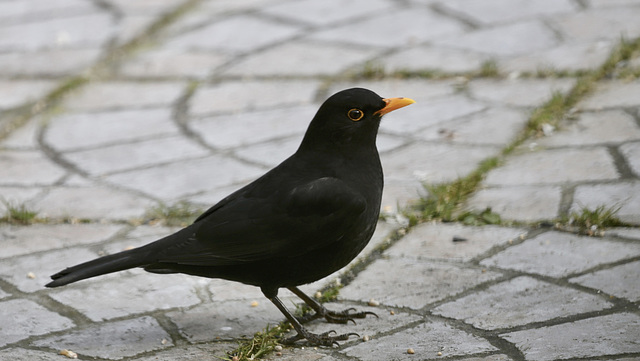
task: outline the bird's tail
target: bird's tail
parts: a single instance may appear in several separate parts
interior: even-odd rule
[[[51,288],[61,286],[81,280],[101,275],[138,267],[145,264],[144,256],[140,255],[140,249],[132,249],[103,257],[74,266],[63,270],[50,277],[54,280],[45,286]]]

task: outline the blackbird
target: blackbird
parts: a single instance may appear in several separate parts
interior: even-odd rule
[[[298,286],[316,281],[344,267],[365,247],[374,232],[379,215],[383,185],[383,173],[376,145],[376,138],[381,118],[384,114],[415,102],[407,98],[382,98],[368,89],[353,88],[336,93],[324,102],[312,120],[297,151],[286,160],[253,182],[231,194],[207,210],[190,225],[161,239],[141,247],[106,256],[68,268],[50,277],[54,280],[45,287],[58,287],[87,278],[137,267],[153,273],[181,273],[211,278],[220,278],[260,287],[261,291],[286,317],[298,334],[282,341],[288,344],[303,339],[314,345],[330,346],[355,334],[332,335],[333,331],[315,335],[301,326],[304,322],[323,316],[328,322],[343,323],[367,316],[371,312],[355,312],[351,309],[338,312],[330,311],[300,290]],[[277,296],[278,289],[285,287],[303,300],[316,313],[296,319]]]

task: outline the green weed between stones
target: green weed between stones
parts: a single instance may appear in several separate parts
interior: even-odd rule
[[[5,223],[21,225],[30,225],[36,221],[38,212],[34,210],[30,209],[24,204],[15,204],[11,202],[4,200],[0,200],[4,205],[6,209],[4,216],[0,218],[0,223]]]
[[[609,207],[602,205],[594,209],[590,209],[586,207],[581,207],[580,211],[575,211],[568,215],[560,218],[558,226],[560,228],[566,228],[573,227],[577,228],[579,233],[595,236],[596,235],[601,235],[606,228],[611,227],[627,226],[627,224],[621,221],[616,215],[622,206],[616,205]]]
[[[264,329],[254,334],[253,338],[249,339],[242,339],[238,341],[239,346],[236,350],[227,352],[227,357],[221,359],[229,361],[240,361],[257,360],[266,355],[276,350],[276,347],[280,345],[278,341],[281,337],[289,331],[290,327],[288,322],[283,322],[273,327],[268,326]]]

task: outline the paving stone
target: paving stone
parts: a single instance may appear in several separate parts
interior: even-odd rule
[[[3,246],[0,252],[0,258],[6,258],[65,247],[87,244],[92,244],[104,241],[112,237],[117,233],[122,231],[124,227],[120,225],[98,224],[57,224],[51,225],[35,224],[27,226],[0,225],[0,242]]]
[[[113,82],[96,83],[90,84],[82,88],[80,92],[69,98],[64,104],[65,109],[77,111],[89,111],[110,110],[122,108],[162,107],[171,105],[181,94],[183,90],[183,84],[175,82],[150,82],[140,83],[120,81],[111,81]]]
[[[258,302],[258,306],[252,306],[250,301],[233,301],[209,302],[187,310],[169,312],[165,315],[178,327],[180,334],[192,343],[202,342],[221,339],[228,340],[245,336],[251,337],[255,333],[262,330],[268,325],[276,325],[284,319],[282,313],[269,301],[263,296]]]
[[[430,303],[450,297],[467,289],[500,277],[499,273],[488,271],[483,272],[481,269],[465,268],[453,264],[429,262],[423,260],[390,258],[377,260],[359,274],[356,279],[340,290],[340,299],[368,302],[372,297],[385,306],[400,307],[408,307],[414,309],[420,309]]]
[[[300,360],[317,361],[338,361],[338,359],[334,357],[325,354],[326,351],[320,349],[312,348],[314,349],[301,347],[302,348],[285,348],[281,353],[281,355],[277,355],[274,353],[267,355],[263,358],[265,360],[276,361],[296,361]]]
[[[547,27],[537,20],[519,22],[512,24],[484,29],[467,33],[457,36],[451,36],[435,41],[435,44],[453,48],[466,49],[482,53],[489,54],[497,58],[505,56],[514,56],[537,52],[555,46],[558,42],[554,33]]]
[[[155,167],[122,173],[106,177],[107,182],[139,191],[166,201],[174,201],[187,195],[235,184],[256,178],[264,173],[264,169],[246,165],[225,157],[215,155],[204,158],[182,161],[159,167]],[[215,169],[212,171],[203,173],[203,169]]]
[[[489,60],[489,56],[465,50],[422,46],[402,50],[389,56],[384,57],[376,62],[383,65],[387,72],[404,71],[428,71],[433,70],[450,73],[460,73],[471,72],[479,69],[485,61]]]
[[[428,8],[413,8],[394,12],[381,12],[382,15],[357,22],[324,30],[311,35],[310,38],[317,40],[351,43],[370,46],[395,48],[401,45],[409,45],[449,35],[462,33],[464,26],[459,22],[440,16]]]
[[[518,349],[522,351],[526,360],[538,360],[542,361],[560,359],[590,357],[640,352],[640,344],[637,337],[640,332],[640,317],[632,313],[621,313],[585,319],[558,325],[529,330],[519,331],[502,335],[508,341],[514,343]]]
[[[543,147],[561,147],[575,145],[584,146],[582,145],[602,144],[619,143],[631,140],[636,140],[640,139],[640,129],[633,118],[628,114],[619,110],[608,111],[581,113],[576,121],[566,121],[553,135],[536,140],[537,144]]]
[[[640,14],[640,8],[628,6],[621,8],[610,8],[592,9],[571,15],[556,17],[553,21],[554,27],[561,31],[566,38],[582,41],[595,41],[604,39],[619,40],[620,36],[627,38],[634,38],[640,36],[640,25],[636,20]]]
[[[106,13],[97,12],[80,16],[57,17],[43,20],[33,23],[24,23],[0,27],[0,51],[4,52],[11,51],[33,51],[63,47],[75,48],[89,46],[99,46],[104,44],[115,31],[114,20]]]
[[[502,354],[493,354],[495,355],[486,356],[463,358],[458,360],[467,361],[509,361],[512,359],[507,356]]]
[[[570,182],[596,181],[613,180],[619,177],[613,159],[607,149],[603,147],[594,147],[590,148],[574,148],[538,151],[523,153],[509,157],[503,166],[489,172],[485,181],[488,186],[511,186],[555,184]]]
[[[634,107],[638,105],[637,97],[633,96],[640,91],[640,81],[637,80],[629,82],[617,80],[612,80],[608,81],[602,81],[598,83],[596,89],[591,95],[586,97],[583,101],[578,104],[579,109],[594,110],[598,110],[610,108],[630,107]]]
[[[574,283],[578,283],[584,286],[604,291],[606,293],[635,302],[640,301],[640,261],[637,261],[602,270],[568,280]]]
[[[51,148],[61,151],[75,150],[90,147],[96,147],[173,134],[178,134],[179,130],[171,118],[171,109],[167,108],[155,108],[157,109],[129,110],[94,113],[75,113],[54,117],[50,122],[44,134],[44,140]]]
[[[159,49],[157,50],[143,53],[134,58],[126,63],[120,68],[119,73],[128,77],[194,77],[201,78],[210,74],[212,70],[228,61],[228,57],[222,54],[218,54],[209,52],[203,53],[178,51],[167,49]]]
[[[596,311],[612,307],[611,303],[606,301],[601,297],[540,281],[530,277],[522,276],[492,286],[484,290],[439,306],[432,311],[435,314],[460,320],[481,329],[491,330],[514,327],[531,323],[547,321],[555,318]]]
[[[126,220],[142,216],[147,209],[155,203],[150,200],[121,190],[109,188],[105,186],[89,186],[87,187],[57,187],[48,192],[42,199],[34,203],[33,207],[39,211],[39,215],[43,217],[64,218],[69,217],[83,219],[97,219]]]
[[[443,2],[444,7],[451,9],[457,13],[461,13],[470,18],[484,25],[513,22],[517,20],[546,17],[552,15],[567,13],[572,13],[578,10],[577,6],[569,0],[555,1],[557,0],[545,0],[533,2],[522,0],[517,1],[507,0],[486,0],[482,2],[472,2],[461,0]]]
[[[0,347],[9,344],[25,339],[32,336],[41,335],[70,328],[75,326],[73,322],[67,318],[59,315],[46,309],[33,301],[21,299],[0,302],[0,317],[5,321],[0,324]]]
[[[406,114],[406,112],[417,107],[422,108],[423,111],[428,110],[434,101],[449,96],[462,100],[466,98],[456,96],[459,91],[460,82],[455,79],[434,80],[412,79],[406,79],[388,78],[380,80],[358,80],[332,83],[328,90],[328,94],[332,94],[345,89],[353,87],[361,87],[370,89],[383,97],[409,97],[417,102],[410,107],[404,108],[402,114]],[[385,120],[394,118],[395,111],[384,116]]]
[[[277,108],[294,105],[306,105],[312,103],[319,84],[316,80],[280,80],[278,81],[238,81],[226,82],[199,88],[189,102],[189,113],[193,116],[200,116],[218,113],[248,111],[264,108]]]
[[[12,108],[36,101],[42,98],[56,86],[56,82],[48,80],[0,80],[0,110]]]
[[[7,22],[21,22],[29,20],[36,20],[49,17],[55,17],[67,14],[79,14],[89,12],[93,12],[97,10],[91,3],[87,3],[81,0],[33,0],[26,2],[16,2],[10,1],[0,3],[0,18]]]
[[[201,136],[206,143],[215,148],[224,149],[263,142],[273,139],[296,135],[299,143],[318,107],[314,105],[296,106],[276,109],[215,116],[197,119],[190,122],[189,128]]]
[[[482,211],[489,208],[494,212],[500,215],[503,220],[514,220],[526,222],[533,222],[543,220],[550,220],[558,217],[559,209],[562,198],[562,190],[560,186],[511,186],[507,187],[484,188],[474,193],[466,203],[466,207],[471,210]]]
[[[2,163],[2,167],[0,167],[0,184],[5,185],[36,186],[34,185],[50,185],[61,179],[67,173],[62,169],[48,159],[42,153],[35,151],[22,151],[2,150],[0,153],[0,163]]]
[[[50,292],[49,296],[61,303],[76,309],[94,321],[101,321],[146,312],[194,306],[200,303],[196,290],[199,285],[206,284],[206,280],[185,275],[155,275],[136,269],[133,276],[122,276],[106,280],[98,279],[73,285],[57,291]]]
[[[0,148],[6,149],[23,150],[32,150],[39,147],[38,140],[38,134],[41,118],[32,118],[30,121],[18,128],[11,131],[4,139],[0,140]]]
[[[381,155],[383,167],[388,180],[417,180],[422,182],[433,183],[449,182],[466,175],[476,168],[481,161],[499,153],[499,148],[487,146],[469,146],[442,144],[415,143],[407,147]]]
[[[401,180],[397,179],[385,179],[381,208],[387,212],[394,213],[399,213],[407,205],[415,204],[416,201],[427,196],[427,192],[424,185],[420,180],[416,179]]]
[[[12,295],[8,293],[1,289],[0,290],[0,299],[6,298],[10,296]]]
[[[264,165],[270,168],[274,167],[279,164],[293,154],[298,148],[301,142],[303,135],[303,131],[298,134],[284,139],[271,139],[264,142],[252,145],[244,145],[235,149],[235,154],[244,159]]]
[[[606,231],[606,235],[611,235],[625,238],[634,239],[640,240],[640,229],[636,228],[625,227],[621,227],[619,228],[610,228]]]
[[[53,359],[51,358],[58,357],[56,352],[49,352],[39,351],[15,347],[17,348],[10,348],[0,351],[0,359],[6,360],[19,361],[49,361]]]
[[[203,28],[186,33],[167,42],[164,46],[170,49],[191,50],[218,50],[232,53],[237,52],[248,52],[292,37],[299,32],[298,27],[278,23],[244,15],[229,17],[221,21],[215,22]]]
[[[135,13],[151,13],[157,15],[170,12],[183,3],[183,0],[140,0],[133,2],[122,0],[108,0],[109,3],[128,14]]]
[[[4,215],[7,210],[7,205],[12,206],[16,206],[25,205],[39,194],[43,192],[44,187],[24,187],[0,186],[0,199],[2,199],[2,202],[0,202],[0,214]]]
[[[314,44],[302,42],[287,42],[250,56],[236,62],[226,70],[222,71],[221,75],[227,75],[247,77],[258,76],[310,76],[333,75],[357,64],[364,62],[376,53],[371,50],[367,50],[345,46],[326,44]]]
[[[133,359],[136,361],[156,361],[160,360],[165,361],[187,361],[198,360],[221,359],[230,357],[225,353],[237,348],[237,343],[230,343],[217,342],[204,344],[174,347],[168,350],[158,352],[150,356],[146,356]]]
[[[481,261],[480,264],[486,266],[492,266],[555,277],[563,277],[584,271],[594,267],[640,255],[640,244],[632,244],[551,231],[540,235],[515,246],[509,248],[488,259]]]
[[[510,240],[516,239],[520,236],[526,234],[526,230],[515,228],[506,228],[490,225],[479,227],[473,227],[455,223],[424,223],[415,227],[406,235],[385,252],[386,255],[403,258],[432,259],[443,259],[466,262],[486,252],[495,246],[506,244]],[[454,242],[453,237],[459,237],[467,240],[462,242]]]
[[[528,79],[506,80],[478,79],[468,83],[469,90],[474,98],[504,105],[531,107],[539,106],[550,99],[555,92],[566,93],[572,88],[575,82],[573,79]]]
[[[640,177],[640,142],[635,142],[633,143],[629,143],[622,145],[619,149],[620,153],[624,156],[627,163],[630,167],[637,177]]]
[[[242,300],[245,301],[249,300],[254,301],[268,301],[258,287],[221,279],[209,279],[207,287],[211,296],[211,301],[215,303],[217,302],[234,301]]]
[[[148,316],[138,318],[94,325],[57,336],[53,336],[33,342],[33,346],[46,347],[58,350],[67,349],[72,350],[80,356],[89,357],[96,357],[117,360],[147,352],[164,349],[173,346],[173,342],[169,334],[163,330],[156,320]]]
[[[640,181],[633,181],[629,182],[624,182],[609,184],[599,184],[578,186],[575,191],[574,196],[573,203],[570,211],[579,211],[584,208],[592,210],[602,206],[619,207],[619,211],[614,215],[625,222],[636,224],[640,223]]]
[[[527,112],[507,108],[497,107],[493,107],[479,113],[475,113],[467,117],[459,118],[437,124],[437,126],[429,127],[415,134],[419,138],[430,141],[441,141],[460,144],[495,145],[505,146],[516,137],[519,132],[521,132],[528,119]]]
[[[421,323],[415,327],[390,335],[375,339],[371,342],[361,343],[340,351],[348,356],[369,360],[394,360],[435,359],[443,357],[469,355],[497,350],[488,341],[452,327],[439,321]],[[407,348],[414,348],[415,354],[407,354]],[[437,356],[440,351],[443,356]]]
[[[111,40],[116,44],[124,44],[131,41],[135,38],[140,36],[152,26],[153,22],[157,20],[157,17],[148,13],[138,13],[134,14],[127,14],[121,18],[118,24],[118,31]]]
[[[73,152],[64,154],[64,158],[80,169],[94,176],[101,176],[110,173],[129,170],[140,167],[149,166],[190,158],[208,155],[210,151],[188,139],[176,136],[116,145],[95,149]]]
[[[100,48],[88,48],[84,49],[50,49],[34,52],[22,53],[24,52],[13,52],[0,54],[0,74],[8,76],[14,76],[18,75],[29,76],[59,76],[75,74],[82,70],[86,69],[95,62],[96,62],[101,52]],[[45,1],[39,1],[38,3],[45,3]],[[25,4],[31,2],[20,2]]]
[[[320,2],[312,0],[279,3],[265,7],[260,11],[266,14],[273,15],[295,21],[304,22],[317,26],[326,25],[332,23],[342,22],[349,19],[355,18],[355,19],[374,14],[378,14],[392,8],[392,4],[384,0],[358,0],[345,2],[338,0],[328,0]]]
[[[610,54],[612,46],[612,41],[603,40],[602,41],[564,44],[548,50],[543,50],[539,52],[508,58],[500,59],[497,61],[498,67],[501,71],[512,72],[525,72],[534,73],[547,70],[574,71],[595,69],[604,63]]]

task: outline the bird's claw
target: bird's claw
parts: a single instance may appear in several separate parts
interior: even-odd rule
[[[327,346],[329,347],[334,345],[339,346],[338,341],[347,341],[350,336],[354,336],[359,337],[358,333],[349,333],[332,336],[336,331],[332,330],[325,332],[321,334],[315,334],[307,331],[304,328],[302,331],[291,337],[282,340],[282,344],[292,344],[301,339],[306,339],[309,344],[316,346]]]
[[[326,321],[330,323],[345,324],[351,322],[355,325],[356,323],[354,319],[364,319],[367,315],[372,315],[379,319],[378,315],[373,312],[367,311],[350,313],[357,310],[354,308],[349,308],[342,311],[332,311],[325,309],[321,310],[321,312],[309,313],[301,317],[297,318],[299,322],[304,323],[314,320],[321,317],[325,318]]]

